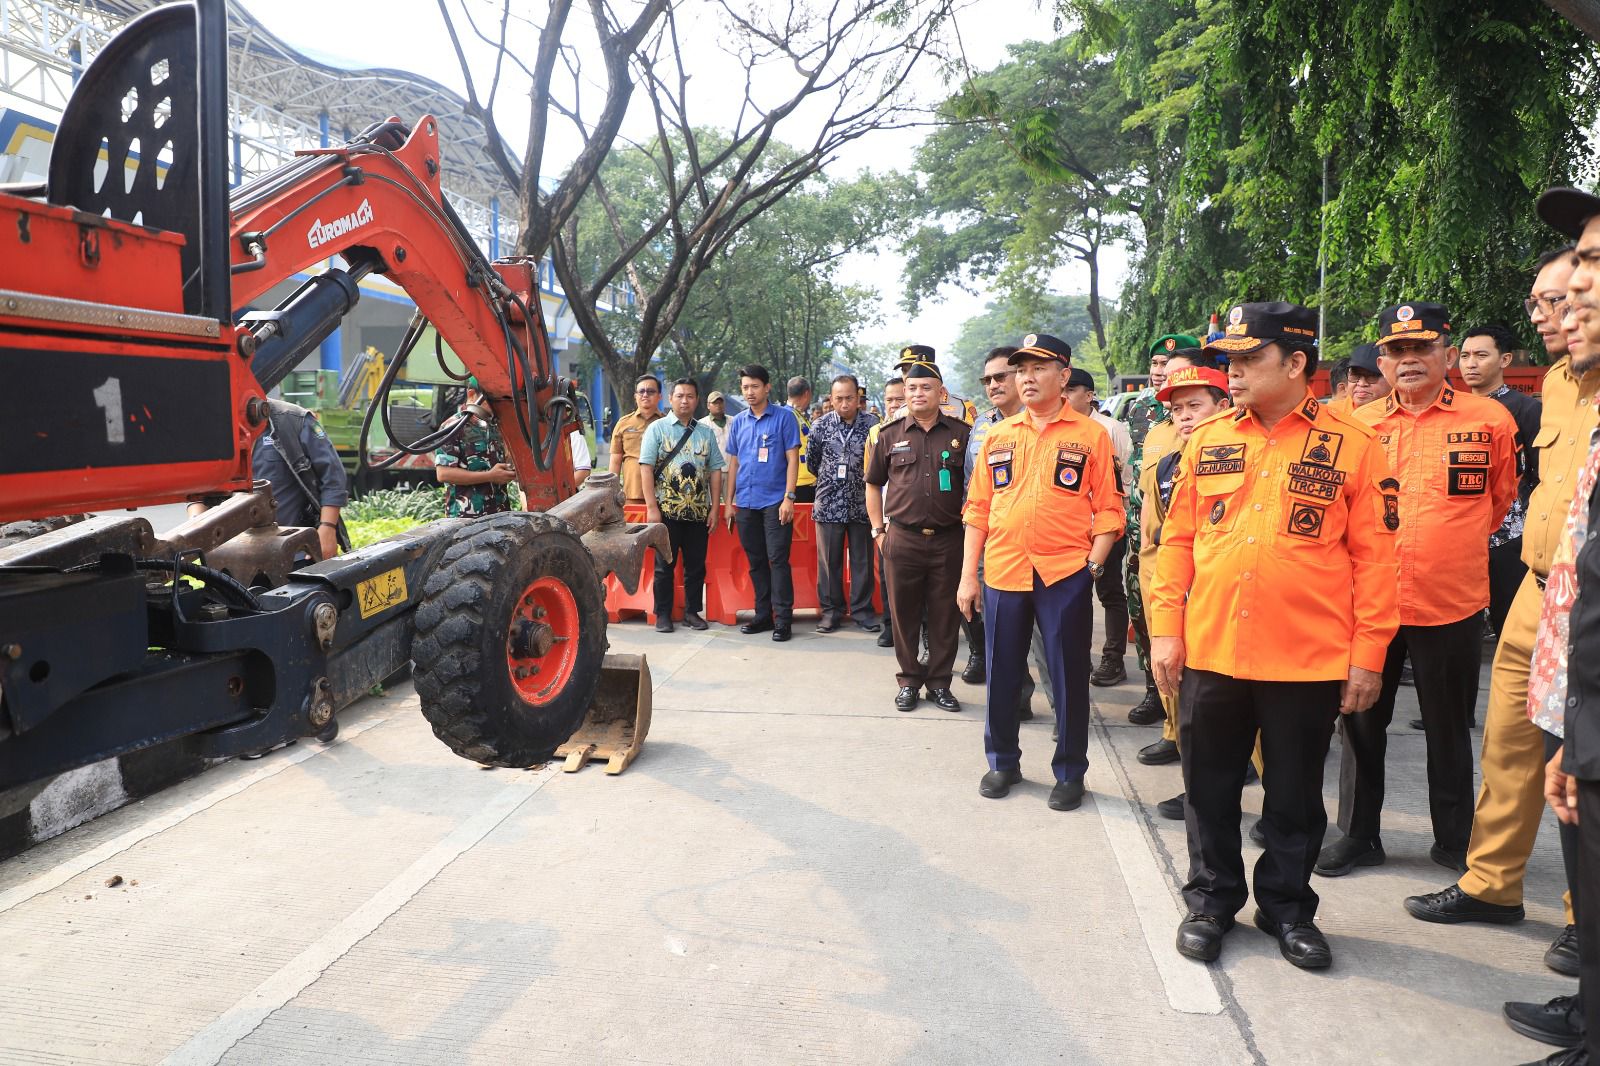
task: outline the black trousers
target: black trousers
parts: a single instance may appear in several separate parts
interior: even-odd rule
[[[1565,875],[1575,921],[1581,924],[1580,857],[1581,844],[1579,827],[1558,822],[1557,827]],[[1562,746],[1562,738],[1545,732],[1545,763],[1549,761]]]
[[[876,621],[872,603],[874,586],[873,575],[873,549],[870,524],[866,522],[837,523],[816,521],[818,553],[818,598],[822,620],[838,623],[845,613],[844,588],[844,570],[847,552],[851,589],[849,613],[858,624],[869,625]]]
[[[699,613],[703,611],[709,529],[705,521],[664,519],[671,545],[671,556],[666,558],[657,552],[654,573],[654,604],[656,618],[671,618],[674,603],[676,561],[681,556],[683,564],[684,612]]]
[[[1123,566],[1128,544],[1127,537],[1118,537],[1105,563],[1103,574],[1094,583],[1095,593],[1104,613],[1106,633],[1102,651],[1102,657],[1121,660],[1126,654],[1129,623],[1128,597],[1123,572]]]
[[[1527,566],[1521,560],[1523,540],[1520,536],[1506,543],[1489,549],[1490,621],[1496,636],[1500,634],[1514,599],[1527,571]]]
[[[1586,1029],[1586,1046],[1591,1064],[1600,1060],[1600,908],[1585,908],[1577,911],[1580,964],[1579,989]],[[1600,877],[1600,781],[1579,781],[1579,824],[1576,828],[1579,838],[1578,874],[1582,882],[1596,882]],[[1577,895],[1574,891],[1574,902],[1576,910]]]
[[[791,625],[794,598],[792,574],[789,561],[793,530],[793,525],[780,522],[778,503],[764,508],[736,508],[735,524],[743,550],[747,558],[754,594],[755,621],[771,619],[777,627]]]
[[[1473,781],[1473,753],[1469,724],[1477,700],[1483,641],[1480,615],[1474,614],[1462,620],[1438,626],[1401,626],[1388,649],[1380,695],[1371,710],[1344,717],[1338,825],[1346,835],[1369,841],[1379,841],[1384,794],[1387,729],[1392,720],[1401,669],[1409,653],[1426,739],[1430,813],[1436,844],[1449,851],[1464,855],[1469,843],[1476,796]]]
[[[959,649],[960,613],[955,603],[962,561],[964,529],[958,525],[928,537],[891,522],[881,542],[888,573],[894,643],[898,666],[897,682],[903,687],[949,688],[953,675],[953,664]],[[923,624],[925,610],[929,653],[926,668],[919,663],[919,631]]]
[[[1186,796],[1185,815],[1190,861],[1189,879],[1183,890],[1188,908],[1195,913],[1231,919],[1248,898],[1241,847],[1241,796],[1258,729],[1262,748],[1264,800],[1261,824],[1267,845],[1254,870],[1253,887],[1257,907],[1275,922],[1312,921],[1320,899],[1309,882],[1328,825],[1322,792],[1324,764],[1341,696],[1340,681],[1289,682],[1241,680],[1208,671],[1185,669],[1179,695],[1180,752]]]

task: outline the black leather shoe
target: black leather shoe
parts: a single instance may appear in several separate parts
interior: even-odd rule
[[[655,631],[663,633],[673,633],[675,628],[671,618],[665,615],[660,615],[655,622]]]
[[[683,618],[684,624],[697,631],[703,631],[708,629],[708,624],[704,618],[697,612],[686,612]]]
[[[1136,757],[1139,762],[1146,765],[1164,765],[1179,761],[1180,757],[1179,749],[1174,741],[1162,738],[1140,749]]]
[[[753,634],[770,631],[774,629],[774,621],[770,618],[758,619],[745,623],[740,626],[740,632],[746,634]]]
[[[876,641],[877,646],[881,648],[892,648],[894,644],[893,636],[891,627],[884,625]]]
[[[1386,861],[1386,855],[1380,842],[1363,840],[1351,837],[1344,837],[1321,850],[1314,867],[1314,873],[1326,877],[1335,877],[1349,874],[1356,866],[1380,866]]]
[[[914,710],[919,700],[919,688],[910,686],[902,686],[898,690],[894,700],[895,708],[900,711],[905,712]]]
[[[1267,844],[1261,818],[1251,825],[1248,835],[1251,842],[1260,847],[1265,848]]]
[[[1220,955],[1223,937],[1234,925],[1234,919],[1195,914],[1191,912],[1185,918],[1178,928],[1176,944],[1178,952],[1185,957],[1205,962],[1215,961]]]
[[[882,630],[882,626],[877,622],[870,622],[856,621],[855,623],[858,628],[868,633],[878,634]]]
[[[1184,820],[1185,812],[1184,812],[1186,793],[1181,793],[1174,797],[1158,802],[1156,806],[1158,815],[1166,820],[1180,821]]]
[[[969,654],[969,658],[960,676],[964,683],[975,685],[985,684],[986,678],[986,667],[984,654],[981,650],[973,649]]]
[[[819,622],[816,628],[816,632],[825,634],[835,632],[839,627],[838,621],[831,619],[825,618]]]
[[[1575,925],[1567,925],[1544,954],[1544,962],[1552,970],[1566,976],[1579,977],[1580,952]]]
[[[1405,909],[1414,917],[1424,921],[1443,924],[1456,924],[1474,922],[1493,924],[1513,924],[1526,918],[1523,905],[1498,905],[1481,901],[1467,894],[1456,885],[1451,885],[1440,891],[1408,897],[1404,900]]]
[[[1331,965],[1332,958],[1331,949],[1325,937],[1312,922],[1280,923],[1274,922],[1258,909],[1254,917],[1255,927],[1277,939],[1282,956],[1293,965],[1302,969],[1322,969]]]
[[[1127,680],[1127,675],[1122,657],[1102,656],[1101,660],[1091,673],[1089,678],[1091,685],[1098,687],[1111,687],[1122,683]]]
[[[959,701],[954,695],[949,688],[930,688],[928,690],[928,697],[936,706],[945,711],[958,712],[962,709]]]
[[[1412,686],[1415,684],[1413,671],[1411,663],[1408,660],[1402,667],[1399,680],[1401,685]]]
[[[980,779],[979,793],[986,798],[1003,798],[1009,793],[1011,786],[1024,780],[1020,770],[991,770]]]
[[[1076,809],[1080,806],[1085,794],[1085,785],[1081,779],[1058,782],[1053,788],[1048,799],[1049,808],[1058,811],[1068,811]]]
[[[1421,718],[1411,720],[1410,724],[1410,728],[1417,731],[1425,731],[1425,723]]]
[[[1574,1047],[1558,1051],[1545,1058],[1532,1063],[1525,1064],[1525,1066],[1590,1066],[1590,1059],[1584,1046],[1580,1045]]]
[[[1454,852],[1436,843],[1430,847],[1429,858],[1440,866],[1458,873],[1467,873],[1466,851]]]
[[[1506,1002],[1502,1007],[1507,1024],[1520,1035],[1562,1048],[1574,1047],[1582,1043],[1586,1032],[1577,996],[1559,996],[1545,1003],[1519,1002]]]
[[[1150,687],[1146,692],[1144,699],[1128,712],[1128,722],[1137,725],[1148,725],[1157,723],[1165,720],[1166,716],[1165,710],[1162,705],[1158,691]]]
[[[790,626],[786,625],[774,626],[771,639],[775,642],[786,642],[790,640],[792,636],[792,630]]]

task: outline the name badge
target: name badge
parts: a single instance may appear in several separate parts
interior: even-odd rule
[[[1010,462],[1013,454],[1009,449],[1004,451],[991,451],[988,455],[987,462],[991,465],[997,465]]]
[[[757,461],[761,463],[765,463],[769,461],[769,449],[765,446],[758,447]]]
[[[836,474],[836,479],[843,480],[847,477],[847,464],[838,464]]]

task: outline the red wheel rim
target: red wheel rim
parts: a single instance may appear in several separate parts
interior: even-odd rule
[[[513,686],[525,701],[534,705],[548,704],[559,696],[572,676],[578,656],[579,632],[579,611],[571,591],[565,583],[555,577],[542,577],[531,583],[520,598],[510,620],[506,650],[508,672]]]

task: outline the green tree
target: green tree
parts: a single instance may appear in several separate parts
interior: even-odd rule
[[[1076,349],[1093,336],[1093,323],[1088,312],[1088,303],[1083,294],[1048,294],[1038,302],[990,301],[983,313],[966,320],[959,331],[948,360],[941,359],[947,368],[947,382],[952,390],[975,400],[982,407],[983,390],[978,380],[986,354],[994,348],[1005,345],[1015,346],[1024,334],[1031,331],[1048,333],[1065,341]],[[1103,383],[1107,374],[1116,371],[1103,368],[1096,378]],[[1114,311],[1114,305],[1107,304],[1107,311]],[[1094,366],[1084,364],[1093,374]]]

